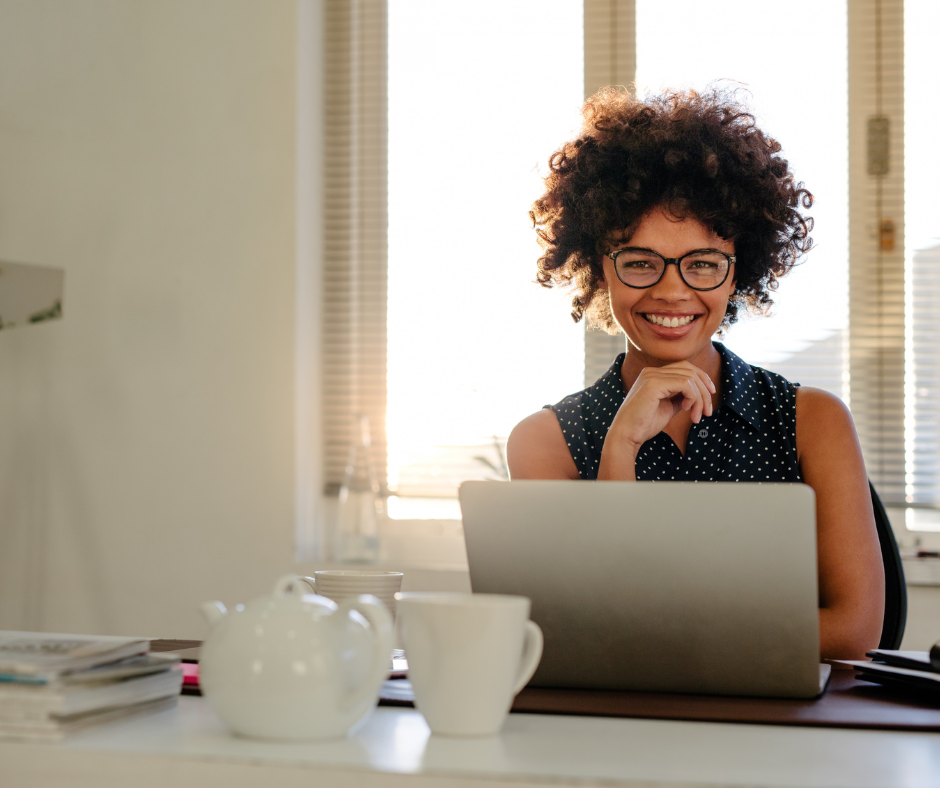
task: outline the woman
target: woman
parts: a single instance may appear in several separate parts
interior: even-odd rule
[[[544,195],[534,204],[531,216],[543,248],[538,277],[542,285],[570,287],[575,321],[587,314],[593,324],[628,337],[627,350],[593,386],[523,420],[511,433],[506,451],[513,479],[764,481],[806,482],[816,493],[821,652],[822,658],[859,658],[878,645],[883,617],[884,575],[865,469],[851,416],[840,400],[825,391],[791,384],[779,375],[748,365],[711,337],[733,323],[742,307],[765,313],[777,282],[811,246],[812,219],[800,212],[812,206],[813,196],[794,178],[777,142],[764,134],[732,95],[717,90],[706,94],[671,92],[642,101],[609,87],[586,102],[581,134],[552,154]]]

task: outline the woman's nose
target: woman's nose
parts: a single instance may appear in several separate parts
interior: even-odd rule
[[[653,286],[651,295],[668,300],[679,300],[684,297],[688,299],[691,289],[682,279],[680,274],[678,265],[667,265],[662,277],[657,284]]]

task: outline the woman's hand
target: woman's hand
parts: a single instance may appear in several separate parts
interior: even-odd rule
[[[597,479],[635,480],[635,460],[641,446],[664,429],[680,411],[689,411],[692,423],[698,423],[703,416],[711,416],[713,411],[712,395],[716,393],[716,386],[705,372],[687,361],[683,361],[660,367],[646,367],[641,371],[615,417],[605,440]]]

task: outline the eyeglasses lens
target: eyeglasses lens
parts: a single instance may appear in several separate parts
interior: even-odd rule
[[[691,287],[699,289],[709,289],[720,285],[727,276],[729,265],[728,259],[723,255],[715,253],[699,253],[683,258],[680,263],[680,269],[683,280]]]

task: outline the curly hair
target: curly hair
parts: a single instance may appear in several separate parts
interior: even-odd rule
[[[778,142],[761,131],[734,91],[714,87],[705,92],[669,91],[639,100],[622,88],[606,87],[587,100],[582,110],[583,124],[579,136],[561,146],[550,158],[544,193],[533,205],[529,214],[544,253],[538,260],[537,281],[545,287],[566,286],[572,290],[572,317],[577,323],[586,313],[590,324],[617,334],[603,282],[602,256],[611,237],[627,242],[646,213],[660,205],[679,218],[693,217],[722,238],[733,241],[737,258],[735,289],[722,322],[722,330],[736,321],[741,307],[760,313],[768,312],[778,282],[812,246],[813,219],[799,211],[812,206],[814,198],[801,182],[796,182]]]

